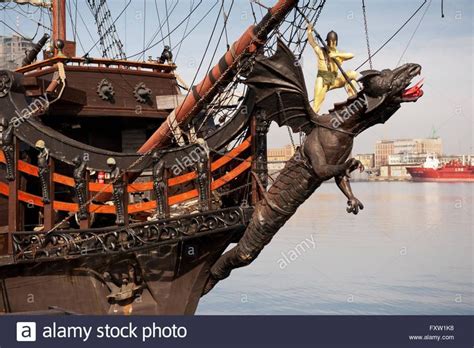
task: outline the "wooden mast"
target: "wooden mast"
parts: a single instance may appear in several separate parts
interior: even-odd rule
[[[279,0],[277,4],[273,6],[257,25],[250,26],[246,31],[232,46],[212,69],[208,75],[196,86],[192,86],[192,92],[188,94],[182,103],[175,109],[155,132],[140,148],[137,152],[143,154],[155,148],[161,147],[167,144],[172,134],[172,129],[178,126],[198,113],[206,102],[210,101],[217,92],[219,86],[223,86],[229,83],[233,76],[236,65],[245,58],[245,52],[253,52],[265,43],[268,33],[275,28],[292,9],[297,4],[298,0]]]
[[[66,40],[66,5],[65,0],[53,0],[52,4],[53,24],[53,32],[52,34],[53,44],[55,44],[57,40],[62,40],[65,44]],[[55,47],[55,54],[57,53],[57,49]]]

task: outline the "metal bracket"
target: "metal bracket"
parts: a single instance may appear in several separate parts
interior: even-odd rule
[[[138,103],[145,103],[151,100],[152,91],[148,88],[147,87],[144,82],[140,82],[134,87],[133,94],[134,96]]]
[[[98,84],[97,91],[97,93],[102,100],[109,101],[113,100],[115,93],[112,83],[106,79],[102,79]]]

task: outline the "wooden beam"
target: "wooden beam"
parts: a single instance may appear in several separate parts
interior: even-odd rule
[[[211,163],[211,172],[214,172],[221,168],[236,158],[251,146],[251,137],[248,137],[238,146]],[[168,186],[173,187],[196,179],[196,172],[194,171],[174,177],[168,176]],[[153,189],[153,181],[147,182],[138,182],[129,184],[129,193],[137,192],[150,191]],[[38,167],[26,162],[20,160],[18,163],[18,170],[23,173],[33,176],[38,177]],[[104,184],[89,182],[88,189],[92,192],[105,192],[112,193],[113,189],[111,184]],[[57,183],[74,188],[74,179],[65,175],[54,173],[52,176],[55,183]],[[5,159],[2,151],[0,149],[0,162],[5,164]]]
[[[279,0],[267,13],[258,24],[250,26],[232,46],[209,72],[198,85],[191,88],[192,92],[187,94],[184,100],[168,117],[167,121],[162,124],[140,148],[137,152],[143,154],[154,149],[165,146],[173,137],[173,132],[172,125],[179,125],[183,124],[199,113],[204,105],[208,104],[221,88],[226,86],[232,79],[235,75],[237,65],[248,58],[246,53],[253,53],[266,42],[267,36],[285,17],[297,4],[299,0]]]
[[[250,123],[250,129],[252,142],[251,145],[251,153],[256,155],[257,151],[257,144],[258,136],[256,130],[256,125],[257,121],[255,116],[252,116]],[[251,195],[252,205],[255,206],[259,200],[259,191],[258,184],[254,175],[251,175],[251,190],[252,194]],[[252,160],[251,168],[252,172],[256,173],[257,163],[257,159],[255,155]]]
[[[236,167],[211,183],[211,190],[216,190],[221,187],[230,182],[246,171],[251,168],[252,156],[249,156]],[[198,189],[194,189],[189,191],[168,197],[168,204],[171,205],[184,202],[198,197]],[[40,197],[23,191],[18,191],[18,200],[35,205],[36,206],[43,207],[44,205]],[[143,211],[156,209],[156,201],[152,200],[151,202],[130,204],[128,207],[128,212],[132,214]],[[105,214],[115,214],[115,206],[90,204],[89,209],[90,212]],[[75,203],[56,201],[54,203],[54,209],[60,211],[74,212],[78,211],[78,205]],[[4,183],[0,181],[0,194],[8,195],[8,186]]]
[[[54,160],[51,156],[49,159],[50,176],[49,174],[49,191],[50,202],[44,204],[44,231],[46,232],[50,230],[54,227],[55,221],[55,211],[53,205],[54,200],[55,196],[55,184],[53,179],[54,173]]]
[[[82,220],[79,220],[80,229],[87,229],[91,227],[91,214],[89,211],[89,205],[91,204],[87,204],[87,209],[88,215],[87,213],[87,218]],[[86,185],[86,198],[88,202],[90,198],[90,191],[88,185]],[[87,169],[86,174],[86,179],[85,177],[86,183],[89,183],[90,177],[90,173]]]
[[[66,7],[65,0],[53,0],[52,6],[53,18],[53,44],[57,40],[61,40],[65,42],[66,38]],[[57,51],[55,48],[55,52],[57,55]]]
[[[128,205],[129,201],[128,182],[128,178],[126,174],[122,174],[124,175],[123,179],[125,183],[124,193],[123,198],[124,214],[124,218],[125,226],[128,226],[129,224],[129,212]]]
[[[206,195],[208,198],[206,204],[208,210],[211,210],[212,208],[212,193],[211,186],[212,178],[211,165],[211,161],[210,156],[207,161],[207,170],[208,180],[206,188]]]
[[[8,254],[13,254],[13,233],[22,229],[22,223],[20,216],[20,201],[18,198],[18,194],[21,180],[20,173],[18,169],[19,152],[19,143],[18,139],[14,136],[14,144],[13,142],[14,150],[15,176],[14,180],[8,183],[8,190],[9,194],[8,199]]]
[[[170,169],[166,169],[165,167],[164,174],[164,178],[163,178],[165,182],[168,182],[168,185],[165,185],[164,192],[164,206],[165,218],[169,218],[170,216],[169,194],[169,186],[170,188],[169,182],[169,178],[171,175]]]

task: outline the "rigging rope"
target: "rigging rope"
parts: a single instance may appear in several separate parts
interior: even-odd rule
[[[168,35],[169,46],[171,47],[170,27],[169,21],[170,15],[168,9],[168,0],[165,0],[165,5],[166,19]],[[178,4],[179,0],[177,0],[176,4]]]
[[[8,28],[17,34],[24,39],[30,40],[22,34],[9,25],[3,20],[0,20],[0,23],[2,23]]]
[[[212,11],[217,5],[220,2],[217,0],[212,7],[211,6],[201,19],[200,17],[200,19],[194,26],[187,34],[183,36],[182,40],[177,43],[172,49],[173,50],[179,45],[181,48],[182,43],[201,23]],[[201,0],[200,3],[202,2]]]
[[[79,18],[80,18],[82,23],[86,29],[87,32],[92,42],[94,42],[94,38],[89,29],[89,27],[86,23],[80,11],[79,14]],[[88,54],[88,52],[87,52],[83,49],[85,53],[84,56],[87,56]]]
[[[186,35],[189,25],[191,17],[192,16],[190,16],[187,21],[183,33],[183,35],[180,42],[177,46],[179,46],[177,51],[175,55],[175,61],[177,60],[180,52],[181,51],[182,43]],[[194,0],[192,0],[192,2],[190,4],[190,11],[191,11],[194,5]],[[156,2],[156,0],[155,0],[155,4]]]
[[[212,30],[211,35],[209,39],[202,57],[199,65],[190,86],[194,86],[194,84],[196,80],[203,63],[206,56],[207,51],[208,51],[218,24],[220,16],[224,9],[224,2],[222,2],[221,6]],[[224,30],[222,29],[215,49],[212,57],[210,60],[209,66],[206,72],[206,74],[208,74],[210,69],[212,66],[213,60],[217,51],[218,46],[223,34]],[[185,99],[190,94],[192,90],[192,87],[187,91]],[[232,5],[234,1],[235,0],[232,0]]]
[[[430,0],[430,1],[424,12],[421,17],[420,20],[417,25],[406,46],[399,59],[396,65],[398,67],[400,64],[412,41],[423,20],[431,5],[432,1],[433,0]]]
[[[227,13],[226,13],[224,8],[223,14],[224,22],[225,37],[226,39],[226,46],[228,51],[230,48],[228,34],[227,29],[227,25],[228,17],[230,13],[230,10],[228,15]],[[224,0],[221,1],[224,2]],[[232,3],[233,5],[233,2]]]
[[[209,65],[205,74],[208,75],[212,67],[215,56],[219,47],[220,42],[224,33],[226,30],[226,23],[225,21],[219,37],[216,44],[213,54],[209,62]],[[206,114],[198,128],[199,132],[205,124],[206,124],[210,117],[214,117],[218,114],[220,110],[218,110],[214,113],[209,112],[217,107],[215,104],[210,103],[210,107],[205,112]],[[226,97],[229,98],[230,88],[236,84],[234,83],[227,87],[227,92],[225,93],[224,98],[220,99],[219,106],[223,106],[225,101]],[[232,0],[231,4],[229,8],[229,14],[231,13],[234,4],[234,0]],[[222,13],[225,14],[224,2],[222,2]],[[228,42],[226,47],[229,47]]]
[[[115,20],[108,26],[108,30],[104,34],[109,34],[109,30],[114,32],[110,34],[110,39],[115,40],[113,44],[116,48],[119,48],[118,54],[119,55],[115,58],[126,59],[125,54],[123,51],[123,46],[122,44],[116,35],[117,34],[115,26],[116,21],[121,17],[131,3],[132,0],[129,0],[127,4],[119,14]],[[102,46],[102,40],[103,40],[102,36],[99,31],[99,39],[93,45],[83,56],[88,56],[91,51],[92,51],[100,42]],[[88,0],[88,4],[91,2],[95,3],[95,0]],[[109,10],[108,14],[109,20],[111,17],[110,12]],[[87,31],[89,31],[83,19],[82,20],[86,27]],[[105,3],[105,0],[100,0],[100,1]],[[96,22],[99,28],[99,25],[96,20]],[[82,18],[80,12],[79,14]],[[100,7],[99,10],[100,12]]]
[[[365,2],[365,0],[362,0],[362,7],[364,22],[365,32],[367,49],[369,62],[370,69],[373,69],[372,59],[370,58],[372,57],[370,48],[369,35],[367,18]]]
[[[143,38],[142,42],[143,48],[143,53],[142,57],[144,61],[145,53],[145,49],[146,31],[146,0],[143,0]]]
[[[200,0],[199,4],[184,18],[173,30],[171,30],[169,34],[164,37],[163,38],[163,39],[156,42],[151,45],[144,50],[147,51],[152,48],[156,46],[167,38],[175,31],[187,20],[189,16],[191,16],[193,12],[197,9],[202,2],[204,0]],[[142,51],[137,52],[137,53],[127,56],[126,59],[129,59],[134,57],[139,56],[144,52]],[[218,1],[220,0],[216,0]]]
[[[227,74],[231,69],[237,69],[236,78],[234,81],[234,85],[240,82],[238,78],[238,74],[247,66],[243,64],[235,66],[236,65],[230,65],[222,74],[216,81],[216,85],[219,85]],[[128,167],[123,170],[124,173],[134,168],[141,162],[152,154],[153,150],[151,149],[142,154],[132,163]],[[247,54],[247,49],[256,42],[253,38],[246,48],[234,59],[237,61],[245,54]],[[205,52],[207,52],[214,33],[223,7],[222,6],[214,26],[211,37],[208,42]],[[57,229],[65,221],[66,221],[74,215],[69,215],[47,232],[48,233]],[[202,96],[202,99],[205,100],[212,90],[212,88]],[[120,176],[116,176],[118,177],[111,182],[107,186],[113,185],[113,183],[119,180]],[[192,113],[194,109],[198,107],[198,103],[188,112]],[[255,36],[258,37],[265,28],[264,26],[259,33]],[[200,67],[201,67],[205,56],[205,53],[201,60]],[[256,53],[255,51],[252,55],[252,57],[255,57]],[[94,198],[92,198],[85,204],[87,204]],[[221,36],[222,38],[223,31],[222,29]],[[171,138],[173,135],[167,135]],[[269,20],[270,23],[272,18],[275,14]],[[248,186],[249,182],[244,185]],[[197,76],[197,72],[195,78],[195,80]],[[211,149],[212,151],[217,149]]]
[[[162,26],[161,21],[160,14],[158,8],[157,0],[154,1],[155,5],[155,8],[157,16],[159,29],[157,30],[156,34],[153,35],[149,42],[147,46],[151,44],[156,36],[158,32],[160,33],[163,40],[164,40],[164,36],[162,28],[164,24]]]
[[[363,66],[373,57],[385,47],[402,29],[412,20],[425,4],[426,4],[427,0],[424,0],[423,2],[414,12],[402,25],[399,29],[384,42],[371,56],[358,66],[355,70],[357,71]]]
[[[117,31],[115,25],[115,21],[111,22],[112,16],[105,0],[87,0],[87,3],[94,17],[97,27],[100,45],[102,50],[102,57],[116,59],[125,59],[125,54],[123,50],[123,45],[118,37]]]
[[[23,17],[32,22],[41,26],[46,29],[51,30],[51,28],[44,25],[41,22],[37,21],[30,17],[30,15],[27,15],[23,12],[18,11],[16,8],[10,8],[10,9],[19,14]],[[19,6],[18,4],[17,7]]]
[[[152,36],[148,42],[146,46],[145,52],[148,51],[153,41],[158,35],[160,33],[162,38],[161,42],[165,42],[165,37],[163,33],[163,28],[166,22],[161,23],[161,17],[159,13],[158,4],[157,6],[157,1],[155,0],[155,8],[157,16],[158,22],[158,28]],[[171,9],[169,13],[169,16],[171,16],[175,9],[178,3],[178,0]]]
[[[256,14],[253,6],[253,3],[254,2],[250,1],[251,10],[254,22],[255,25],[257,22]]]
[[[296,151],[297,148],[294,141],[292,132],[290,127],[288,126],[286,126],[287,128],[291,143],[293,149]]]
[[[316,25],[319,19],[321,13],[327,0],[310,0],[298,6],[294,16],[297,12],[303,15],[298,18],[298,22],[294,21],[291,22],[285,21],[288,26],[282,31],[281,37],[287,45],[294,53],[297,59],[300,60],[303,52],[307,44],[306,31],[306,18],[314,25]]]
[[[72,15],[72,11],[71,9],[72,5],[70,0],[66,3],[66,6],[70,21],[71,21],[73,30],[73,41],[76,41],[77,28],[76,24],[73,19]],[[76,4],[77,6],[77,3]]]
[[[74,24],[74,29],[75,27],[74,34],[74,41],[76,41],[77,27],[77,17],[76,18],[76,21],[73,22]],[[85,52],[85,48],[84,47],[81,38],[80,40],[80,36],[77,36],[77,41],[78,39],[79,45],[80,45],[83,52]],[[76,3],[76,16],[77,16],[77,2]],[[70,15],[71,17],[71,12]],[[71,20],[72,21],[72,17]]]

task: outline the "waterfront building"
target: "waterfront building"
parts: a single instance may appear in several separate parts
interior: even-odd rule
[[[295,151],[294,147],[291,145],[285,145],[287,146],[276,148],[271,148],[267,150],[268,169],[270,173],[274,172],[279,171],[284,168],[286,162],[294,155]]]
[[[360,161],[364,166],[366,170],[369,169],[374,168],[375,166],[375,155],[372,153],[368,154],[358,154],[354,156],[354,158]]]
[[[18,35],[14,34],[11,36],[0,36],[0,69],[14,70],[21,66],[23,60],[25,56],[25,51],[26,51],[32,48],[34,44],[32,40],[26,39]]]
[[[390,156],[395,155],[399,156],[392,157],[392,161],[399,161],[399,164],[405,160],[415,162],[421,157],[425,158],[427,153],[434,153],[441,157],[443,150],[443,146],[441,138],[417,138],[415,139],[382,140],[377,141],[375,148],[375,167],[380,168],[381,166],[390,164]]]

